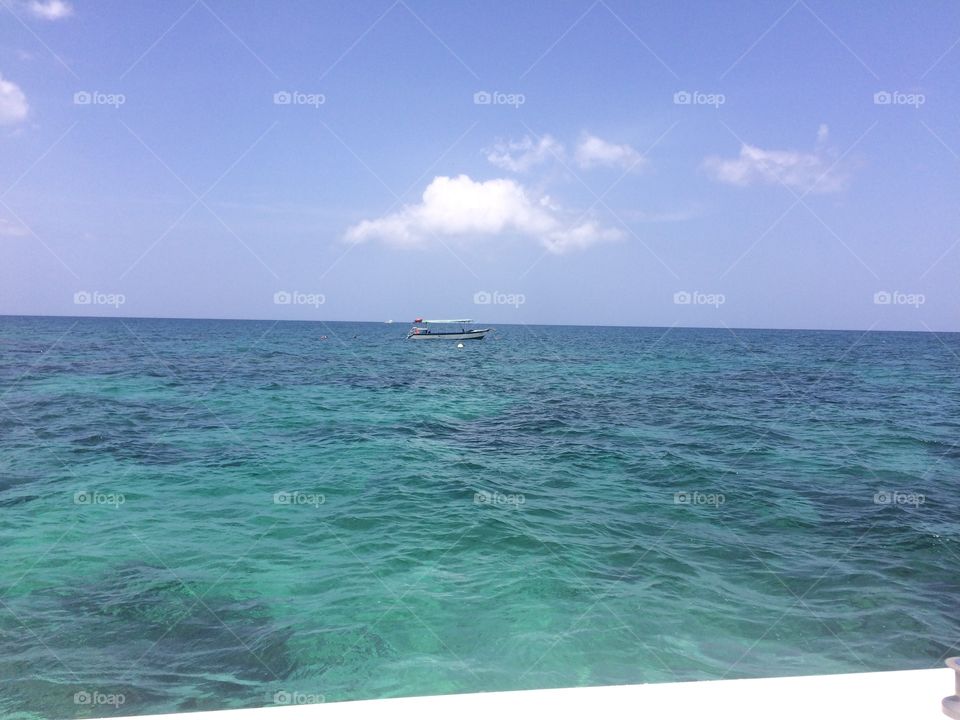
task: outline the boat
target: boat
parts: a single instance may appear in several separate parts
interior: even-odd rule
[[[417,318],[406,339],[424,340],[429,339],[462,340],[474,339],[482,340],[493,328],[471,329],[465,327],[474,322],[469,319],[434,320],[425,320],[421,318]],[[460,325],[459,329],[433,329],[433,325]]]

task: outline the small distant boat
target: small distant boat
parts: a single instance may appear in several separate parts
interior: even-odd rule
[[[385,323],[383,324],[392,324],[395,322],[391,319],[383,322]]]
[[[437,320],[425,320],[417,318],[406,339],[424,340],[429,339],[464,340],[473,339],[482,340],[493,328],[471,329],[465,327],[474,322],[469,319]],[[431,325],[460,325],[459,329],[433,329]]]

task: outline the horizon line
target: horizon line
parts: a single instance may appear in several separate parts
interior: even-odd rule
[[[498,324],[506,326],[545,327],[598,327],[644,329],[664,329],[729,330],[751,330],[809,332],[911,333],[926,334],[959,334],[960,330],[918,330],[896,329],[792,327],[792,328],[728,326],[669,325],[637,325],[558,323],[541,323],[507,322]],[[384,325],[389,324],[411,324],[415,321],[356,320],[285,318],[180,317],[174,316],[75,315],[18,314],[0,313],[0,318],[37,318],[113,320],[173,320],[198,321],[263,322],[331,323],[364,323]]]

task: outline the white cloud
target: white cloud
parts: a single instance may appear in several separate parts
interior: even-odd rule
[[[38,18],[43,20],[54,21],[68,17],[73,14],[73,9],[69,2],[65,0],[31,0],[27,7],[31,14]]]
[[[347,241],[360,242],[377,239],[394,246],[406,248],[427,246],[430,241],[443,236],[468,238],[493,237],[512,233],[534,239],[551,252],[559,254],[572,249],[581,249],[601,241],[618,239],[622,235],[618,230],[602,227],[592,221],[573,223],[565,221],[558,207],[551,205],[548,196],[533,201],[524,187],[511,179],[503,178],[477,182],[464,174],[454,177],[436,176],[425,190],[420,203],[406,206],[398,212],[376,219],[363,221],[349,228],[346,234]]]
[[[564,145],[550,135],[545,135],[536,141],[528,135],[519,141],[498,141],[487,153],[486,158],[493,165],[514,173],[523,173],[553,160],[566,161],[566,151]],[[611,143],[593,135],[585,134],[577,145],[573,158],[581,169],[589,169],[597,167],[620,167],[626,169],[640,168],[646,164],[646,159],[630,145]]]
[[[22,237],[26,236],[30,233],[27,228],[21,224],[13,222],[6,218],[0,218],[0,237]]]
[[[487,153],[487,160],[498,167],[516,173],[526,172],[535,166],[556,158],[563,158],[565,151],[562,144],[549,135],[544,135],[539,141],[535,141],[529,136],[524,137],[522,141],[497,142]]]
[[[642,167],[646,161],[642,155],[628,144],[617,145],[592,135],[585,135],[581,140],[576,150],[575,158],[580,167],[586,169],[599,166],[614,167],[621,167],[625,169],[638,168]]]
[[[548,250],[556,254],[561,254],[570,250],[577,250],[586,248],[599,242],[618,240],[624,235],[618,230],[613,228],[605,228],[592,221],[587,221],[574,226],[560,228],[540,238],[541,244]]]
[[[827,125],[821,124],[817,133],[818,147],[814,153],[786,150],[767,150],[744,143],[737,158],[707,157],[703,166],[715,179],[731,185],[746,186],[757,184],[781,184],[797,190],[821,193],[837,192],[846,187],[848,178],[833,168],[834,161],[828,152],[821,147],[828,137],[829,129]]]
[[[7,125],[19,123],[27,117],[29,106],[26,98],[19,86],[11,81],[5,80],[0,74],[0,125]]]

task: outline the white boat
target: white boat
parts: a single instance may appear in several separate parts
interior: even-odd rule
[[[423,340],[428,339],[461,340],[475,339],[480,340],[486,336],[493,328],[471,329],[465,327],[474,322],[469,319],[435,320],[424,320],[418,317],[408,334],[407,339]],[[459,329],[433,329],[430,325],[460,325]]]

